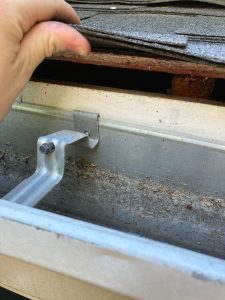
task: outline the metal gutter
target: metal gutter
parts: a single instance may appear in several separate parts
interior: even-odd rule
[[[8,202],[1,200],[0,220],[1,228],[0,243],[0,254],[11,256],[24,261],[38,265],[62,274],[82,280],[137,299],[149,299],[149,294],[160,299],[168,299],[174,295],[173,299],[211,299],[212,295],[216,299],[222,299],[225,291],[225,264],[222,260],[187,250],[120,232],[84,222],[71,219],[50,213]],[[168,277],[170,280],[168,285]]]

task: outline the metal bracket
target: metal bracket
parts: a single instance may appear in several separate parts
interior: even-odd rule
[[[87,139],[81,143],[78,144],[82,146],[91,149],[95,148],[99,141],[99,114],[95,113],[86,112],[78,111],[74,111],[73,115],[74,123],[74,127],[75,131],[83,133],[88,134],[88,139]]]
[[[49,192],[53,189],[53,187],[59,183],[63,177],[64,173],[65,157],[65,147],[69,144],[79,143],[91,149],[95,148],[99,141],[98,128],[98,121],[99,115],[80,112],[75,112],[74,117],[75,127],[83,132],[64,130],[45,136],[39,138],[37,145],[37,167],[35,173],[30,177],[22,182],[5,196],[4,195],[3,199],[28,206],[34,206]]]

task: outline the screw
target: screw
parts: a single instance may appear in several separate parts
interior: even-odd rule
[[[53,152],[54,152],[55,148],[55,147],[54,143],[50,142],[51,143],[43,143],[39,148],[40,152],[47,155]]]

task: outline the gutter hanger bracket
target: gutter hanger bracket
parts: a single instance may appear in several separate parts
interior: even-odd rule
[[[23,181],[11,191],[2,198],[5,200],[32,207],[34,206],[53,189],[53,187],[59,183],[63,177],[64,173],[65,157],[65,147],[70,144],[74,144],[83,146],[87,148],[94,149],[99,142],[99,131],[98,127],[99,115],[95,113],[91,113],[78,111],[74,111],[74,125],[76,131],[68,130],[64,130],[45,136],[39,138],[37,145],[37,167],[35,173],[31,176]]]

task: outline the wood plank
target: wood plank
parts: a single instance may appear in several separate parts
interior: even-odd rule
[[[82,57],[70,54],[65,53],[61,53],[54,56],[51,59],[55,60],[68,61],[75,63],[85,64],[89,64],[101,66],[105,66],[119,68],[133,69],[149,71],[162,72],[174,74],[182,74],[194,76],[214,78],[220,78],[225,79],[225,67],[214,66],[201,63],[202,64],[197,63],[170,59],[150,57],[144,57],[132,55],[122,54],[118,54],[107,52],[92,52],[86,57]]]

